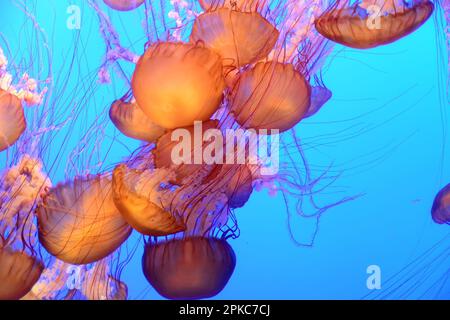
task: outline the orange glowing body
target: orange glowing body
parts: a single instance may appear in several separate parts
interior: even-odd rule
[[[222,99],[222,93],[225,87],[222,71],[222,63],[218,54],[200,45],[162,42],[151,46],[140,59],[136,67],[132,81],[133,92],[139,106],[151,121],[164,128],[169,129],[192,125],[196,121],[207,120],[217,109]]]

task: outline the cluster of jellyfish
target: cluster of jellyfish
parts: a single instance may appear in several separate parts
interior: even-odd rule
[[[303,182],[296,167],[286,166],[274,175],[260,175],[261,169],[266,165],[263,161],[224,163],[222,155],[215,154],[216,163],[173,163],[172,156],[176,146],[172,134],[181,129],[189,133],[195,132],[194,122],[201,122],[203,131],[221,133],[228,129],[278,130],[282,137],[290,135],[290,145],[297,146],[299,158],[301,150],[293,128],[304,119],[315,115],[332,96],[320,78],[320,69],[335,43],[354,48],[367,49],[391,43],[413,32],[426,22],[438,4],[448,13],[448,1],[440,3],[423,0],[302,1],[290,0],[204,0],[194,1],[174,0],[167,4],[172,10],[158,10],[160,3],[152,0],[103,0],[104,4],[89,0],[89,6],[97,13],[108,50],[99,75],[107,82],[109,70],[122,59],[136,64],[128,92],[110,104],[109,119],[123,135],[142,142],[142,146],[111,171],[76,176],[54,186],[45,172],[43,161],[34,151],[33,138],[45,134],[43,122],[33,118],[29,126],[23,108],[45,104],[46,82],[33,80],[26,74],[17,80],[9,74],[6,54],[0,53],[0,152],[11,152],[12,165],[2,173],[0,184],[0,299],[69,299],[81,296],[87,299],[127,299],[127,285],[120,281],[120,268],[117,256],[132,232],[142,233],[145,248],[141,268],[150,285],[162,296],[172,299],[193,299],[213,297],[224,289],[234,270],[237,259],[228,239],[238,237],[235,212],[246,204],[255,189],[267,187],[297,201],[294,206],[298,213],[316,219],[327,209],[352,199],[346,198],[321,208],[309,216],[300,210],[302,200],[312,194],[316,179],[309,177]],[[141,55],[124,48],[104,11],[106,7],[119,11],[144,10],[148,22],[154,22],[162,14],[161,23],[147,34],[148,41]],[[439,223],[450,223],[450,188],[446,187],[438,196],[433,207],[433,219]],[[67,287],[68,269],[78,265],[84,281],[75,289]],[[192,141],[190,154],[194,156],[212,144],[222,144],[217,135],[212,135],[199,146]],[[379,8],[378,26],[371,21],[374,8]],[[228,149],[236,159],[242,150]],[[164,24],[166,18],[173,19],[173,24]]]

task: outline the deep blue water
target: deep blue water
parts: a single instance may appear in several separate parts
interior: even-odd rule
[[[224,299],[358,299],[371,292],[366,285],[368,265],[378,265],[381,271],[381,289],[371,294],[388,294],[392,298],[411,298],[420,297],[450,299],[450,279],[439,277],[449,273],[449,258],[434,261],[429,257],[422,270],[432,276],[415,272],[408,276],[402,269],[441,239],[447,237],[438,247],[442,253],[450,246],[449,225],[439,226],[431,221],[430,210],[434,196],[442,186],[450,181],[448,138],[443,135],[443,127],[448,126],[445,113],[448,103],[441,99],[443,90],[439,77],[447,77],[438,57],[445,44],[436,34],[436,29],[443,26],[431,18],[420,30],[391,45],[363,51],[336,46],[323,71],[324,82],[333,93],[333,98],[317,115],[299,124],[298,135],[305,140],[322,137],[306,155],[312,166],[332,165],[332,169],[341,175],[330,191],[318,196],[318,201],[324,203],[338,195],[362,195],[358,199],[329,210],[320,221],[320,229],[313,247],[298,247],[291,239],[282,198],[255,192],[246,206],[236,212],[241,234],[239,238],[229,241],[238,256],[235,272],[226,288],[215,298]],[[78,75],[97,70],[104,52],[104,44],[98,32],[97,18],[84,1],[39,0],[33,12],[48,36],[53,52],[52,64],[55,75],[64,74],[67,63],[62,54],[76,50],[77,62],[69,85],[61,94],[84,85]],[[27,20],[12,0],[2,0],[0,6],[0,31],[17,57],[27,54],[34,36],[23,28]],[[98,88],[66,143],[73,144],[82,136],[86,126],[80,123],[92,121],[97,113],[105,111],[110,102],[124,94],[125,84],[118,79],[113,79],[114,86]],[[142,250],[138,249],[121,276],[129,287],[129,298],[160,299],[159,295],[149,286],[142,273],[140,262]],[[140,25],[142,16],[133,12],[117,14],[109,12],[124,42],[132,44],[137,53],[144,44]],[[104,133],[108,138],[116,136],[120,142],[113,145],[104,164],[105,169],[123,158],[139,144],[120,136],[111,124]],[[82,10],[82,22],[80,31],[69,30],[66,26],[68,4],[78,4]],[[60,132],[52,143],[52,158],[59,152],[64,160],[69,151],[54,147],[64,139]],[[65,160],[52,175],[54,183],[64,179]],[[413,288],[404,295],[390,291],[406,281]],[[388,279],[395,275],[401,281],[389,287]],[[426,291],[437,284],[443,284],[440,291]],[[111,146],[108,142],[100,146],[104,152]],[[123,64],[126,70],[132,70],[132,65]],[[413,281],[421,285],[415,288]]]

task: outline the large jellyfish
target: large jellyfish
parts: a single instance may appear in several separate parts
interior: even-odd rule
[[[106,257],[118,248],[129,236],[131,229],[115,206],[112,195],[112,186],[110,177],[92,176],[85,178],[77,178],[73,181],[58,185],[49,192],[37,210],[39,229],[39,239],[46,250],[59,259],[74,264],[84,264],[96,261]]]
[[[198,237],[193,237],[180,240],[176,239],[160,243],[151,243],[146,245],[142,264],[145,276],[152,285],[162,296],[172,299],[196,299],[207,298],[216,295],[224,288],[231,276],[235,268],[236,260],[234,252],[227,242],[221,239]]]
[[[161,42],[150,46],[139,60],[134,73],[132,81],[133,92],[138,105],[154,123],[168,129],[191,125],[196,121],[207,120],[217,109],[222,98],[222,92],[224,88],[224,82],[222,74],[222,63],[218,54],[199,44],[193,44]]]
[[[371,0],[355,1],[352,5],[346,1],[336,0],[315,22],[315,26],[320,33],[327,38],[333,41],[350,47],[364,49],[371,48],[391,43],[413,32],[426,22],[431,15],[434,9],[434,4],[428,0],[409,1],[391,0],[386,1],[382,0]]]
[[[256,62],[261,59],[265,58],[273,48],[278,38],[279,33],[278,30],[257,12],[242,12],[223,7],[216,10],[206,12],[199,16],[195,21],[190,40],[195,43],[199,42],[204,42],[206,46],[217,52],[223,59],[224,66],[228,67],[233,66],[242,66]]]
[[[115,204],[127,222],[135,229],[141,233],[146,235],[159,236],[177,233],[185,229],[183,223],[175,219],[170,212],[165,211],[158,196],[158,190],[160,187],[160,182],[171,173],[167,170],[160,170],[155,175],[147,171],[137,170],[130,170],[123,164],[115,168],[113,176],[113,195]]]
[[[282,132],[292,128],[302,119],[310,107],[311,99],[311,90],[310,86],[302,75],[294,69],[293,64],[285,64],[277,62],[260,62],[250,69],[243,72],[232,92],[231,112],[233,113],[237,121],[242,127],[258,129],[277,129]]]

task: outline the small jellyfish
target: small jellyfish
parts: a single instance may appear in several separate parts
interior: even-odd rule
[[[431,15],[434,9],[434,4],[428,0],[418,0],[407,3],[405,1],[397,0],[382,1],[378,0],[364,0],[351,5],[340,0],[330,6],[315,22],[316,30],[325,37],[333,41],[353,48],[366,49],[388,44],[400,39],[413,32],[426,22]]]
[[[252,181],[253,183],[252,173],[247,165],[235,164],[221,164],[216,166],[206,178],[203,184],[210,192],[214,192],[223,189],[228,199],[228,206],[231,208],[239,208],[243,207],[250,197],[253,191]]]
[[[133,93],[140,108],[152,121],[163,128],[170,129],[191,125],[196,121],[208,120],[219,106],[225,85],[222,73],[222,63],[220,57],[211,50],[200,45],[164,42],[159,42],[148,48],[137,64],[132,80]]]
[[[441,224],[450,224],[450,184],[449,184],[439,191],[434,200],[431,211],[432,218],[436,223]]]
[[[129,11],[134,9],[138,7],[143,4],[145,0],[103,0],[105,4],[112,8],[113,9],[120,11]]]
[[[116,205],[126,221],[135,229],[144,235],[161,236],[172,234],[185,230],[185,226],[175,219],[173,215],[162,208],[158,196],[158,189],[161,182],[168,177],[169,173],[165,170],[156,171],[146,170],[133,170],[128,168],[124,163],[115,168],[113,175],[113,198]]]
[[[191,42],[196,43],[200,41],[219,54],[223,58],[225,67],[237,67],[256,62],[266,57],[274,47],[279,35],[278,30],[268,21],[256,12],[240,12],[223,7],[214,11],[206,12],[197,17],[194,23],[191,35]]]
[[[166,130],[155,124],[146,116],[136,103],[127,103],[118,99],[110,107],[109,115],[111,120],[118,130],[128,137],[135,139],[152,143],[156,141]]]
[[[169,182],[179,185],[184,184],[186,178],[188,182],[193,173],[204,170],[208,172],[212,170],[212,166],[206,164],[201,161],[197,165],[194,157],[203,154],[203,149],[207,143],[203,139],[204,135],[207,130],[217,128],[218,124],[218,120],[209,120],[201,123],[201,127],[193,125],[188,127],[180,128],[168,132],[159,138],[155,148],[152,152],[154,159],[154,164],[156,168],[174,168],[175,178]],[[185,146],[187,150],[183,150],[180,146]],[[198,128],[200,132],[196,132],[196,128]],[[201,139],[196,139],[196,137]]]
[[[80,289],[81,293],[89,300],[126,300],[128,295],[128,289],[127,285],[114,277],[110,272],[107,261],[103,260],[98,262],[90,269],[86,271],[83,282]]]
[[[330,100],[332,96],[332,92],[327,88],[326,87],[321,85],[316,85],[318,86],[312,86],[311,89],[311,102],[310,107],[309,107],[307,112],[304,117],[306,118],[314,115]]]
[[[73,264],[85,264],[97,261],[107,256],[117,249],[128,237],[132,229],[126,222],[114,204],[110,178],[106,176],[76,177],[74,181],[61,184],[50,190],[37,210],[39,234],[39,240],[47,251],[62,261]]]
[[[236,262],[236,258],[232,248],[225,240],[213,238],[199,237],[189,237],[184,239],[174,239],[160,243],[149,243],[146,245],[142,263],[144,273],[147,279],[157,292],[163,296],[170,299],[198,299],[211,297],[218,294],[225,286],[229,280],[234,270]]]
[[[15,143],[26,129],[26,122],[22,105],[19,99],[15,96],[1,89],[0,90],[0,152],[6,149]]]
[[[231,110],[239,124],[245,128],[262,129],[277,129],[281,132],[285,131],[293,127],[304,117],[310,106],[311,96],[311,90],[309,85],[301,73],[295,70],[292,64],[287,64],[276,62],[260,62],[250,69],[243,72],[232,92],[231,105]]]
[[[43,264],[38,260],[25,253],[12,250],[4,247],[0,247],[0,300],[16,300],[21,298],[27,294],[38,280],[44,268]]]

